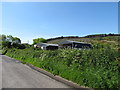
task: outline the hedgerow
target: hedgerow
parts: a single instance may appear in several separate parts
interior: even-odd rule
[[[8,49],[7,53],[5,54],[11,57],[21,61],[25,63],[33,64],[33,65],[44,69],[56,75],[58,75],[62,77],[72,81],[75,82],[80,85],[89,87],[94,88],[116,88],[116,89],[120,88],[119,86],[118,71],[119,66],[118,65],[118,59],[119,55],[118,50],[116,50],[108,46],[104,46],[94,46],[94,48],[85,50],[65,49],[67,50],[60,49],[62,50],[53,50],[55,51],[49,50],[34,50],[33,48],[19,49],[11,48],[13,49]]]

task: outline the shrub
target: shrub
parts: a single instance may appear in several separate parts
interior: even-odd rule
[[[33,48],[19,49],[14,49],[16,48],[9,49],[7,53],[5,54],[11,57],[15,58],[24,62],[25,63],[29,63],[41,68],[42,68],[56,75],[59,75],[67,79],[75,82],[81,85],[87,86],[93,88],[119,88],[118,79],[118,59],[119,55],[118,50],[116,50],[105,44],[105,45],[96,44],[93,49],[83,50],[76,50],[72,49],[62,50],[56,50],[52,51],[48,50],[34,50]]]

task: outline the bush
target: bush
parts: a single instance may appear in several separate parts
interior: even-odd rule
[[[29,63],[41,68],[42,68],[56,75],[59,75],[67,79],[77,83],[80,85],[89,86],[87,87],[96,88],[119,88],[118,81],[118,60],[119,54],[117,50],[113,49],[106,45],[101,45],[101,47],[98,43],[93,49],[83,50],[76,50],[72,49],[62,50],[56,50],[52,51],[46,50],[34,50],[33,48],[19,49],[14,49],[16,48],[9,49],[6,55],[15,58],[24,62],[25,63]]]
[[[2,55],[5,55],[7,53],[7,49],[3,49],[2,51]]]
[[[5,42],[2,42],[2,48],[10,48],[11,46],[11,42],[7,41],[3,41]]]

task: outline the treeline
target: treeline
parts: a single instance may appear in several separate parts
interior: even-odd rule
[[[120,34],[113,34],[109,33],[111,34],[101,34],[89,35],[83,37],[75,36],[68,36],[64,37],[64,36],[53,38],[48,39],[45,41],[50,41],[58,39],[71,39],[72,37],[72,39],[76,38],[80,39],[78,38],[82,39],[80,38],[94,38],[101,37],[114,36],[120,36]]]
[[[12,35],[6,35],[2,34],[1,36],[0,34],[0,49],[4,49],[11,48],[23,49],[28,48],[34,45],[35,44],[42,42],[43,43],[47,43],[46,39],[42,38],[39,38],[33,39],[33,41],[32,45],[31,45],[27,43],[21,43],[21,39],[17,37],[13,37]]]
[[[101,37],[114,36],[120,36],[120,34],[113,34],[109,33],[111,34],[102,34],[90,35],[85,36],[85,38],[92,38]]]
[[[24,49],[30,45],[25,44],[21,44],[21,42],[20,38],[16,37],[14,37],[11,35],[6,35],[2,34],[1,36],[0,34],[0,49],[14,48],[23,49]]]

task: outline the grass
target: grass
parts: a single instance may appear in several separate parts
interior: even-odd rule
[[[72,81],[75,82],[80,85],[89,87],[94,88],[116,88],[116,89],[120,88],[118,83],[119,81],[118,76],[118,57],[120,57],[118,51],[118,50],[111,48],[109,45],[101,43],[103,44],[99,45],[101,44],[95,44],[93,49],[85,50],[76,50],[72,49],[62,50],[47,51],[39,50],[34,50],[33,48],[21,49],[14,49],[16,48],[8,49],[8,50],[6,54],[7,55],[11,57],[21,61],[25,63],[33,64],[33,65],[44,69],[54,74],[54,75],[58,75],[62,77]]]

